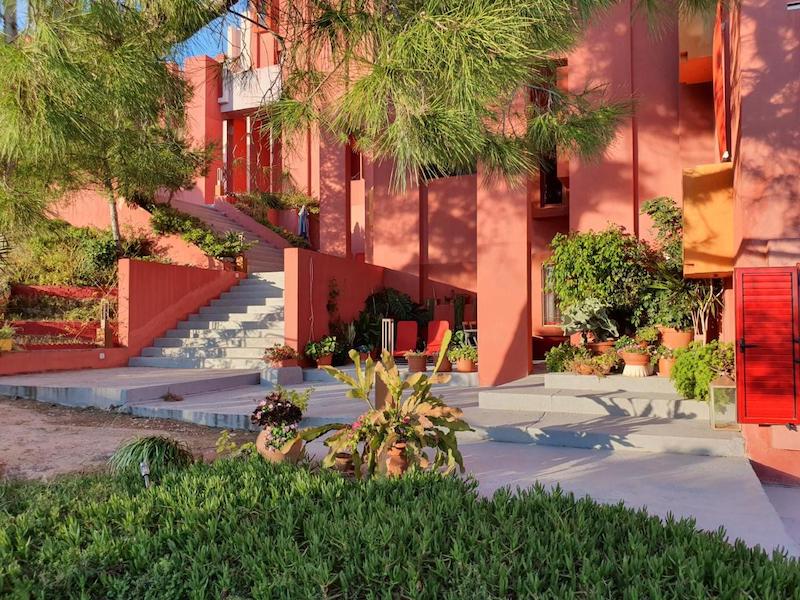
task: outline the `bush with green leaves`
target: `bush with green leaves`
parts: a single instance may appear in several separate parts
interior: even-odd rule
[[[322,357],[335,354],[337,347],[337,338],[334,336],[325,336],[318,341],[311,341],[307,343],[304,349],[304,354],[309,358],[316,360]]]
[[[112,455],[109,459],[109,464],[113,472],[130,475],[139,473],[140,464],[146,460],[153,478],[157,480],[169,471],[186,467],[192,464],[194,459],[191,452],[186,444],[176,439],[164,436],[145,436],[132,439],[122,444]]]
[[[567,370],[567,364],[571,361],[577,358],[583,358],[587,359],[591,358],[591,352],[587,347],[573,345],[568,342],[565,342],[549,349],[545,354],[545,364],[548,372],[563,372]]]
[[[562,311],[562,329],[566,335],[581,334],[584,344],[588,343],[590,333],[596,342],[606,341],[619,335],[617,325],[609,315],[610,305],[596,298],[590,297],[569,306]]]
[[[168,473],[159,484],[147,490],[133,478],[98,475],[65,478],[51,483],[0,483],[0,597],[173,599],[194,598],[543,598],[753,598],[779,600],[796,597],[800,584],[800,566],[796,560],[725,542],[724,532],[698,532],[693,521],[672,518],[666,522],[625,505],[600,505],[590,499],[539,486],[523,491],[500,490],[487,499],[479,496],[474,481],[423,473],[353,482],[329,470],[317,471],[269,463],[258,456],[247,459],[227,459]]]
[[[687,348],[676,350],[674,355],[676,359],[670,377],[674,383],[678,393],[688,399],[696,399],[705,402],[709,397],[709,383],[719,375],[735,376],[735,356],[733,344],[714,341],[705,344],[694,342]]]
[[[165,204],[152,203],[147,207],[151,214],[151,225],[156,233],[163,234],[175,234],[180,235],[182,239],[199,247],[206,255],[217,258],[233,258],[241,254],[254,245],[254,243],[246,241],[243,235],[237,232],[229,231],[222,235],[218,235],[202,220]]]
[[[607,306],[612,318],[630,322],[634,327],[645,324],[646,317],[641,310],[641,297],[649,289],[651,282],[649,266],[651,262],[651,253],[646,243],[626,233],[619,227],[612,226],[602,231],[576,232],[555,235],[551,243],[552,255],[548,262],[552,269],[549,278],[549,290],[553,292],[564,310],[593,298]]]

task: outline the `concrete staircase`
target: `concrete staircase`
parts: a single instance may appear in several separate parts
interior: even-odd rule
[[[469,421],[473,411],[478,437],[499,441],[604,450],[627,450],[715,456],[744,456],[744,443],[739,431],[715,430],[710,428],[708,403],[682,399],[668,379],[654,377],[632,378],[616,375],[603,378],[555,373],[531,377],[505,385],[479,392],[478,408],[464,410]]]
[[[173,201],[172,206],[178,210],[196,217],[208,224],[216,233],[221,234],[231,231],[242,233],[247,241],[257,243],[245,253],[248,261],[248,272],[253,273],[283,271],[283,250],[275,247],[227,217],[210,205],[201,205],[177,201]]]
[[[258,370],[264,365],[262,358],[265,348],[284,341],[284,272],[253,273],[229,291],[223,294],[155,341],[153,346],[143,349],[142,355],[129,360],[129,366],[183,369],[241,369]]]

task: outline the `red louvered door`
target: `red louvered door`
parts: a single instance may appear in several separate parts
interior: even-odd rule
[[[798,329],[798,268],[769,267],[736,269],[736,338],[738,418],[741,423],[774,424],[798,423],[797,383],[800,366],[800,333]]]

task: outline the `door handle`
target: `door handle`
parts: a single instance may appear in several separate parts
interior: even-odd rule
[[[758,346],[755,344],[746,344],[744,339],[743,338],[739,340],[739,347],[741,351],[745,351],[748,348],[754,348]]]

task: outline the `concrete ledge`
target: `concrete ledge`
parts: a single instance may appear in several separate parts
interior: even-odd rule
[[[273,387],[277,385],[285,386],[294,385],[299,385],[304,382],[303,369],[299,366],[295,367],[284,367],[280,368],[264,367],[261,373],[261,385],[265,387]]]
[[[451,376],[448,382],[435,384],[434,387],[448,386],[457,387],[478,387],[478,373],[465,373],[453,372],[448,374]],[[308,368],[303,370],[303,382],[316,383],[338,383],[338,381],[319,368]],[[355,368],[352,364],[344,366],[336,367],[349,375],[354,376],[355,372]],[[405,375],[408,372],[406,367],[399,366],[401,375]],[[432,375],[431,370],[426,375]]]
[[[627,377],[620,375],[610,375],[606,377],[599,377],[588,375],[579,375],[568,373],[545,373],[544,378],[544,384],[545,388],[575,390],[608,391],[672,394],[678,394],[670,378],[653,376],[649,377]]]

